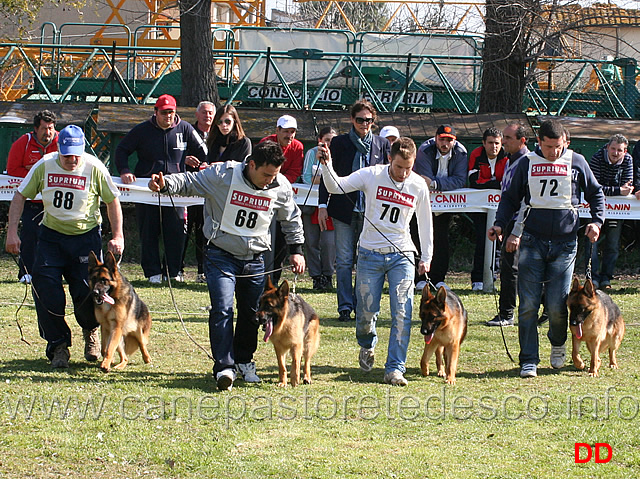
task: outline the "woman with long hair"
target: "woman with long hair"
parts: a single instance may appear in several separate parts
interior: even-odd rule
[[[207,139],[208,155],[207,159],[208,163],[212,163],[231,160],[242,161],[251,154],[252,148],[250,140],[245,134],[239,117],[237,111],[233,105],[225,105],[217,110],[210,133]]]

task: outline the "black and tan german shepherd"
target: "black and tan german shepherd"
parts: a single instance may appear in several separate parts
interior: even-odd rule
[[[607,294],[595,288],[591,280],[587,279],[583,287],[581,286],[578,278],[574,277],[571,289],[567,300],[570,328],[572,335],[572,357],[575,367],[581,371],[586,366],[579,353],[582,340],[586,342],[591,358],[589,376],[597,377],[601,362],[600,353],[609,347],[609,367],[618,369],[616,354],[625,333],[625,325],[619,308]]]
[[[279,371],[279,381],[278,386],[283,387],[287,386],[286,356],[289,351],[292,358],[290,377],[291,386],[295,387],[299,384],[300,376],[301,358],[305,361],[304,368],[303,381],[305,385],[311,383],[311,360],[318,348],[320,338],[319,327],[319,317],[311,306],[298,295],[290,293],[289,284],[285,279],[278,289],[272,283],[268,276],[265,290],[260,299],[259,306],[256,316],[258,324],[262,326],[265,333],[264,342],[271,341],[276,353]]]
[[[421,332],[424,336],[425,342],[425,348],[420,363],[423,376],[429,376],[429,360],[435,350],[436,356],[437,375],[445,378],[447,384],[455,384],[458,359],[461,345],[467,333],[467,313],[460,299],[456,294],[441,285],[435,296],[431,293],[428,283],[423,289],[420,305],[419,316],[421,320]]]
[[[109,251],[106,255],[104,263],[100,262],[92,251],[89,256],[89,286],[93,295],[95,316],[101,327],[101,350],[103,359],[99,367],[105,372],[110,372],[116,349],[120,357],[120,363],[116,365],[114,369],[122,369],[127,365],[128,357],[140,348],[145,363],[152,361],[147,348],[152,320],[148,307],[138,296],[131,284],[119,271],[113,254]]]

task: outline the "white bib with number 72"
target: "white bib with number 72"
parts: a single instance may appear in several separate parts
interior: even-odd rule
[[[572,188],[571,178],[572,170],[572,150],[566,150],[564,154],[554,162],[550,161],[534,153],[529,153],[530,162],[528,176],[529,176],[530,204],[530,208],[551,209],[568,209],[572,208],[571,200]]]

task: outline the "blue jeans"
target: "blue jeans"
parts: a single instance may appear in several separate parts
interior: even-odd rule
[[[413,300],[414,263],[408,258],[413,259],[413,253],[394,253],[382,254],[359,247],[358,254],[358,271],[356,281],[357,306],[356,311],[356,335],[358,343],[361,347],[372,348],[376,346],[377,342],[376,324],[380,308],[380,300],[386,275],[389,283],[390,309],[391,315],[391,328],[385,368],[386,373],[396,370],[404,373],[410,334]]]
[[[352,220],[350,225],[333,218],[335,235],[336,257],[336,285],[338,304],[338,312],[345,310],[350,312],[355,309],[356,299],[354,295],[352,274],[354,262],[356,245],[363,227],[363,215],[360,213],[352,213]]]
[[[39,235],[33,269],[33,279],[32,288],[37,314],[40,336],[47,341],[46,354],[49,359],[53,359],[53,352],[58,345],[65,343],[69,348],[72,344],[71,339],[71,331],[65,320],[66,296],[62,281],[63,277],[67,281],[74,308],[74,314],[79,325],[84,329],[90,330],[98,326],[95,316],[93,302],[88,284],[88,252],[93,251],[98,258],[102,258],[101,227],[96,227],[82,234],[76,235],[65,235],[43,225],[39,228]]]
[[[622,232],[623,220],[611,220],[607,219],[601,229],[600,235],[596,243],[591,245],[588,238],[586,238],[585,257],[586,265],[588,265],[589,251],[591,251],[592,271],[592,279],[600,284],[609,284],[612,278],[619,252],[620,237]],[[602,258],[601,264],[598,258],[598,250],[600,249]]]
[[[222,370],[233,368],[235,364],[251,362],[257,346],[258,325],[254,318],[258,308],[259,300],[264,288],[264,261],[261,253],[251,260],[241,260],[210,244],[205,251],[204,266],[212,309],[209,315],[209,331],[211,347],[214,360],[214,376]],[[238,312],[235,330],[233,326],[234,312],[233,307],[234,293],[236,296]],[[240,275],[258,275],[246,278],[236,278]]]
[[[566,342],[568,313],[566,303],[571,284],[577,250],[577,239],[565,242],[543,241],[527,233],[523,233],[519,249],[518,270],[519,321],[520,365],[527,363],[539,364],[539,348],[537,324],[538,313],[543,290],[545,290],[545,304],[549,317],[549,326],[548,337],[552,346],[561,346]]]

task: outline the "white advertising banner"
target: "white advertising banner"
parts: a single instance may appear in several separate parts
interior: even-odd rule
[[[431,195],[431,206],[433,211],[440,212],[484,212],[497,209],[500,199],[500,190],[478,190],[466,188],[449,192],[436,192]],[[158,204],[158,194],[148,189],[148,179],[140,179],[129,185],[122,184],[119,177],[112,177],[121,194],[120,201],[125,202],[152,204]],[[640,219],[640,201],[632,195],[625,197],[615,197],[607,198],[606,205],[606,217],[621,219]],[[300,205],[317,206],[318,202],[318,186],[310,188],[310,185],[296,183],[292,184],[295,202]],[[0,174],[0,201],[11,201],[14,193],[23,179]],[[187,206],[205,203],[203,199],[198,197],[190,197],[161,195],[162,206]],[[589,217],[589,204],[583,203],[578,206],[581,217]]]

